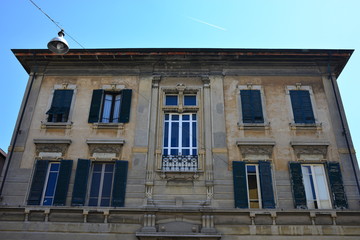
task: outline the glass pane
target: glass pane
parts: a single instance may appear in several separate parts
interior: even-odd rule
[[[192,125],[192,147],[197,147],[197,133],[196,122],[193,122]]]
[[[173,122],[171,125],[171,147],[178,147],[179,145],[179,123],[177,122]]]
[[[60,164],[58,163],[51,163],[50,170],[51,171],[58,171],[60,167]]]
[[[112,181],[113,176],[112,172],[110,173],[106,173],[104,174],[103,185],[102,194],[102,198],[106,197],[110,197],[111,193]]]
[[[105,167],[105,172],[111,172],[112,173],[114,168],[114,164],[106,164]]]
[[[178,155],[178,149],[171,149],[170,151],[170,155]]]
[[[92,176],[91,186],[90,193],[90,197],[98,197],[99,193],[100,184],[101,178],[101,173],[95,172],[94,172]]]
[[[248,165],[246,166],[247,168],[247,172],[250,173],[256,173],[256,166],[252,165]]]
[[[112,122],[114,123],[118,123],[119,119],[120,109],[120,104],[121,96],[120,94],[115,96],[115,102],[113,112],[113,118]]]
[[[165,114],[165,120],[169,120],[169,114]]]
[[[167,122],[165,122],[164,137],[164,147],[168,147],[168,141],[169,127],[169,123]]]
[[[168,106],[174,106],[178,105],[178,96],[174,95],[167,95],[165,101],[165,105]]]
[[[250,208],[260,208],[260,206],[258,201],[251,201],[250,204]]]
[[[92,198],[89,199],[89,204],[87,205],[92,206],[97,206],[98,204],[98,198],[96,197]]]
[[[196,106],[196,97],[195,95],[193,96],[184,96],[184,105],[187,106]]]
[[[193,114],[192,116],[192,120],[196,120],[197,119],[196,114]]]
[[[112,100],[112,95],[108,94],[105,95],[105,96],[103,108],[102,121],[104,123],[108,123],[110,119],[111,110]]]
[[[190,124],[187,122],[183,122],[182,127],[182,147],[189,147],[190,145]]]
[[[190,120],[190,115],[186,114],[187,115],[182,115],[182,120]]]
[[[255,200],[259,199],[258,192],[257,184],[257,180],[256,175],[248,175],[248,182],[249,198],[251,200]]]
[[[179,115],[172,115],[171,118],[171,120],[179,120]]]
[[[58,172],[52,172],[50,173],[49,173],[47,185],[46,189],[45,196],[54,196],[56,183],[57,181]]]
[[[190,155],[190,150],[188,149],[182,149],[182,155]]]
[[[103,198],[105,199],[101,199],[100,207],[101,206],[110,206],[110,198]]]

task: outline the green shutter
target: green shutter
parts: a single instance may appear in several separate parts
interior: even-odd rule
[[[47,112],[46,114],[64,114],[68,115],[70,110],[71,103],[73,94],[73,90],[55,90],[54,93],[52,101],[51,107]]]
[[[251,90],[252,96],[253,115],[253,122],[256,123],[263,123],[264,121],[262,108],[261,95],[260,90]]]
[[[310,95],[309,91],[299,91],[302,93],[300,93],[302,101],[302,105],[304,122],[307,123],[315,123],[314,113],[313,112]]]
[[[124,207],[125,201],[126,185],[127,181],[128,161],[122,161],[118,160],[115,164],[115,172],[113,188],[112,199],[112,206],[115,207]]]
[[[100,115],[102,104],[102,102],[104,90],[100,89],[96,90],[93,90],[92,100],[91,103],[89,115],[88,120],[89,123],[99,122]]]
[[[243,119],[243,123],[253,123],[252,105],[251,102],[251,91],[249,90],[242,90],[240,91],[241,99],[242,115]]]
[[[241,95],[241,100],[242,108],[243,122],[246,123],[263,123],[264,121],[262,108],[261,95],[260,90],[242,90],[240,91]]]
[[[73,161],[71,160],[61,160],[60,164],[60,168],[55,192],[53,205],[64,206],[66,205],[66,200],[68,189],[72,168]]]
[[[234,184],[233,182],[234,188],[234,194],[235,208],[248,208],[248,196],[247,189],[246,170],[246,166],[244,162],[237,161],[233,161],[233,178]]]
[[[121,123],[125,123],[129,122],[131,106],[132,92],[132,90],[130,89],[125,89],[121,91],[121,96],[122,94],[121,100],[120,115],[119,122]]]
[[[342,176],[340,166],[341,165],[337,162],[330,162],[327,164],[329,180],[331,188],[333,198],[334,206],[337,209],[343,209],[348,208],[348,205],[343,184]]]
[[[292,189],[294,200],[295,208],[302,209],[307,209],[307,203],[303,181],[301,164],[296,162],[291,162],[290,164],[289,162],[290,173],[291,179]]]
[[[271,165],[270,162],[266,161],[259,161],[259,169],[260,181],[261,189],[262,207],[265,208],[275,208],[275,204],[274,197],[272,179],[271,169]]]
[[[41,200],[43,191],[44,185],[46,178],[48,166],[48,161],[46,160],[38,160],[37,159],[35,168],[31,186],[29,195],[28,200],[28,205],[40,205]]]
[[[315,123],[315,120],[312,107],[310,95],[309,91],[305,90],[290,90],[290,95],[292,106],[294,118],[294,122],[297,123]]]
[[[84,206],[85,202],[87,187],[88,180],[90,168],[90,160],[86,159],[78,159],[75,178],[73,190],[72,201],[71,205],[74,206]]]

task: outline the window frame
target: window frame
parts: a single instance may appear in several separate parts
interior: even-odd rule
[[[105,90],[103,95],[101,103],[101,107],[99,119],[100,119],[99,123],[105,124],[108,123],[115,123],[115,124],[119,123],[121,109],[122,95],[121,91],[107,91]],[[106,96],[109,95],[112,97],[109,115],[109,119],[108,122],[104,121],[105,108],[106,100]],[[116,100],[117,95],[118,96],[119,96],[118,102],[119,100],[119,105],[117,110],[118,112],[117,120],[118,121],[114,122],[114,115],[116,112],[116,108],[115,110],[117,98]]]
[[[291,118],[290,126],[295,127],[307,127],[305,126],[312,127],[321,127],[321,123],[318,120],[317,108],[314,94],[311,86],[306,85],[306,86],[300,85],[302,84],[298,84],[296,85],[290,85],[285,87],[286,95],[288,106],[289,112],[288,110],[289,118],[290,120]],[[290,93],[293,90],[297,90],[308,91],[309,93],[312,110],[314,117],[314,123],[296,123],[295,120],[291,98]]]
[[[246,163],[245,166],[246,181],[247,189],[248,201],[248,205],[249,209],[262,209],[262,199],[261,190],[260,177],[259,168],[259,164],[255,163]],[[258,197],[257,201],[259,205],[259,207],[252,208],[251,206],[251,202],[257,202],[251,199],[250,198],[249,179],[248,167],[250,166],[254,166],[255,167],[255,171],[257,190]],[[255,174],[250,174],[253,175]]]
[[[246,85],[237,85],[236,92],[236,97],[238,113],[239,118],[238,125],[239,129],[243,130],[246,129],[252,129],[263,128],[268,129],[270,125],[268,121],[267,113],[266,108],[266,102],[264,90],[262,86],[260,85],[255,85],[250,84]],[[257,122],[249,123],[245,123],[243,120],[243,113],[241,95],[241,90],[256,90],[260,91],[260,97],[262,108],[263,122],[261,123],[255,123]]]
[[[42,206],[53,206],[57,185],[58,180],[60,171],[61,163],[60,161],[51,161],[48,163],[46,177],[45,179],[43,191],[40,204]],[[54,187],[52,190],[53,194],[49,197],[46,196],[47,189],[49,185],[49,179],[51,172],[51,167],[53,164],[57,164],[58,166],[58,168],[56,172],[57,173],[55,183],[54,182]],[[45,198],[51,198],[51,204],[44,204]]]

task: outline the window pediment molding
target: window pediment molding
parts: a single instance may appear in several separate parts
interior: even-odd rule
[[[36,146],[36,156],[45,155],[47,155],[43,153],[48,153],[55,156],[56,154],[54,153],[61,153],[61,157],[63,157],[66,155],[68,148],[72,141],[69,139],[33,139],[34,143]]]
[[[247,141],[237,141],[236,143],[240,150],[243,160],[267,160],[272,159],[273,150],[274,144],[275,146],[275,141],[269,140],[258,141],[254,140],[251,140]]]
[[[114,159],[112,158],[120,159],[122,147],[124,145],[125,141],[124,139],[87,139],[86,141],[87,145],[88,143],[90,156],[93,158],[109,158]]]
[[[328,146],[330,145],[329,142],[309,142],[293,141],[289,143],[293,148],[296,156],[298,160],[311,159],[316,159],[320,160],[322,159],[326,159]]]

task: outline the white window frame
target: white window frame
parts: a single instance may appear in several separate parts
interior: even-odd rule
[[[255,172],[257,184],[258,196],[259,197],[258,199],[259,207],[253,209],[261,209],[262,207],[262,203],[261,188],[260,179],[259,168],[258,164],[245,164],[246,170],[246,179],[247,187],[248,201],[248,205],[250,209],[251,207],[251,202],[252,202],[250,198],[249,184],[248,177],[250,174],[249,175],[247,166],[255,166],[255,168],[256,172]],[[253,174],[251,173],[251,175],[255,175]]]
[[[60,162],[49,162],[47,169],[46,178],[42,195],[41,201],[41,205],[44,206],[52,206],[53,204],[54,199],[56,191],[57,184],[59,176],[59,175],[61,164]],[[54,187],[54,194],[51,196],[49,197],[52,197],[52,203],[49,205],[44,205],[44,201],[47,196],[45,196],[48,185],[49,178],[51,171],[51,165],[53,164],[58,164],[59,166],[58,170],[56,171],[57,173],[57,175]]]
[[[332,205],[331,201],[329,188],[327,176],[323,164],[303,164],[301,165],[302,169],[303,183],[304,184],[305,192],[307,203],[307,207],[310,209],[332,209]],[[326,192],[323,194],[325,194],[327,199],[320,199],[319,181],[318,176],[314,175],[315,171],[315,167],[319,169],[321,169],[321,176],[325,186],[325,187],[321,189]],[[310,167],[311,173],[311,178],[310,180],[310,175],[305,172],[305,167]],[[312,192],[315,193],[315,199],[311,198]],[[310,182],[310,183],[313,182],[313,186],[306,184]],[[315,202],[316,200],[317,206],[316,206],[314,202]]]

